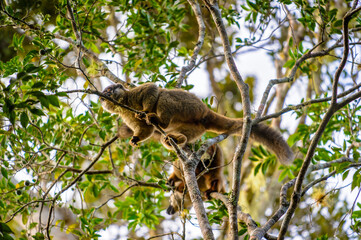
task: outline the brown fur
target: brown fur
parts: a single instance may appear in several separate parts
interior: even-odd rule
[[[146,118],[142,119],[139,115],[114,104],[109,101],[101,99],[104,109],[110,112],[119,114],[124,121],[133,131],[133,136],[130,143],[135,146],[140,142],[145,140],[154,134],[155,127],[151,124],[157,124],[167,133],[167,137],[161,139],[162,144],[169,149],[173,149],[169,143],[169,138],[172,138],[176,143],[182,147],[186,144],[194,142],[198,139],[207,131],[214,132],[219,134],[223,133],[241,135],[243,123],[242,119],[234,119],[223,116],[212,111],[200,100],[193,94],[180,89],[166,89],[158,88],[154,83],[147,83],[129,90],[118,84],[109,86],[102,92],[120,103],[128,106],[139,111],[147,112]],[[279,132],[263,124],[256,124],[252,126],[251,137],[263,144],[276,153],[277,156],[281,163],[286,164],[292,162],[294,154]]]
[[[209,170],[199,177],[197,181],[199,188],[201,192],[205,193],[205,200],[210,198],[209,194],[212,192],[217,192],[224,193],[225,191],[224,187],[223,170],[222,165],[223,167],[224,162],[221,149],[218,145],[212,145],[203,156],[201,161],[198,165],[195,172],[196,176],[202,173],[205,169],[206,166]],[[184,203],[183,208],[189,209],[192,205],[189,194],[188,195],[187,191],[183,197],[185,186],[183,175],[183,170],[181,162],[179,160],[175,160],[173,168],[174,170],[168,179],[168,184],[175,187],[174,191],[170,197],[170,204],[167,209],[167,213],[171,215],[178,211],[181,207],[184,196]]]

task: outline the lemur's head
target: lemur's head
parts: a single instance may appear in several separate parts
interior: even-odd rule
[[[119,84],[113,84],[115,85],[111,85],[105,88],[102,93],[103,94],[113,99],[118,102],[120,102],[123,98],[125,94],[126,90],[123,85]],[[101,103],[104,109],[109,112],[114,113],[118,113],[121,109],[120,107],[109,101],[101,97],[100,100]]]

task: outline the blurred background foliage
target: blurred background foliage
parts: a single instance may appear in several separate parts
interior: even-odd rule
[[[111,83],[120,81],[136,85],[151,81],[163,87],[175,88],[180,68],[189,62],[198,37],[198,26],[191,8],[187,1],[100,0],[56,1],[1,0],[0,25],[0,109],[0,231],[3,239],[43,239],[50,236],[54,239],[92,239],[105,238],[113,231],[117,232],[109,239],[144,239],[169,232],[165,239],[188,232],[196,220],[187,211],[171,217],[165,215],[170,192],[166,182],[176,155],[168,151],[159,143],[149,140],[136,149],[128,145],[129,139],[119,139],[108,146],[103,145],[116,136],[122,120],[102,110],[96,95],[68,92],[75,89],[90,89],[100,91]],[[254,111],[258,108],[260,97],[270,79],[287,77],[299,58],[313,47],[319,51],[335,46],[325,57],[307,59],[301,64],[292,83],[279,85],[271,92],[264,114],[276,113],[289,104],[297,104],[311,99],[329,96],[335,70],[344,51],[340,45],[342,18],[351,6],[351,1],[287,1],[240,0],[219,2],[234,54],[242,75],[250,87],[251,100]],[[306,182],[309,183],[336,170],[336,177],[315,186],[305,194],[290,227],[289,238],[324,239],[335,236],[340,239],[356,239],[360,238],[361,212],[357,193],[360,189],[361,178],[359,161],[361,149],[360,138],[360,99],[354,101],[335,114],[323,135],[314,157],[313,164],[325,163],[346,157],[357,164],[350,168],[350,162],[336,163],[330,167],[308,175]],[[274,156],[256,144],[250,147],[243,165],[240,205],[258,222],[265,223],[278,206],[280,188],[283,184],[296,176],[312,138],[329,104],[322,102],[294,110],[267,123],[282,131],[297,155],[294,165],[281,167]],[[210,13],[200,2],[206,26],[206,37],[194,70],[190,71],[182,87],[186,90],[209,89],[203,101],[219,113],[232,117],[242,117],[239,91],[229,72],[223,56],[223,49]],[[359,13],[350,23],[350,56],[340,82],[340,92],[360,84],[360,42],[361,18]],[[216,200],[209,203],[209,219],[220,230],[227,212]],[[221,143],[226,163],[231,161],[238,138],[232,137]],[[255,73],[248,73],[244,68],[250,67],[247,60],[258,57]],[[232,174],[232,163],[223,167],[227,186]],[[96,160],[91,170],[78,179],[79,173]],[[227,239],[226,231],[218,230],[218,239]],[[199,81],[198,72],[205,72],[205,81]],[[264,62],[271,62],[272,70],[265,69]],[[198,237],[188,233],[186,239]],[[247,238],[245,232],[241,230],[242,238]],[[272,233],[278,233],[278,224]],[[207,134],[202,140],[215,135]]]

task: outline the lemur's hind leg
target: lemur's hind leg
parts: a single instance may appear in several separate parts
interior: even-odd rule
[[[205,131],[205,129],[202,125],[198,124],[184,124],[166,134],[168,135],[163,139],[162,140],[163,145],[168,149],[173,149],[171,146],[169,138],[172,138],[180,147],[184,147],[186,143],[191,143],[200,138]]]
[[[134,125],[133,132],[133,136],[130,141],[130,144],[133,146],[137,146],[139,141],[140,142],[143,141],[147,139],[154,134],[154,129],[155,129],[153,125],[147,125],[145,121],[135,120],[138,122],[132,126],[129,126],[132,128]]]

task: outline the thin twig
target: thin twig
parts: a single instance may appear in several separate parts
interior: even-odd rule
[[[173,238],[173,235],[177,235],[182,238],[183,238],[182,235],[177,232],[169,232],[171,233],[158,234],[160,235],[153,236],[149,238],[148,239],[148,240],[156,238],[160,238],[165,236],[172,235]]]
[[[122,196],[123,195],[130,189],[136,186],[137,186],[137,184],[133,184],[129,186],[121,193],[111,197],[111,198],[108,199],[103,203],[97,207],[95,207],[95,210],[92,215],[94,216],[96,210],[100,209],[101,208],[106,205],[109,201]]]
[[[188,0],[188,2],[191,6],[195,15],[198,25],[198,40],[194,48],[192,56],[190,62],[187,66],[183,66],[177,81],[177,87],[181,86],[184,80],[186,73],[193,69],[194,68],[197,57],[203,45],[204,40],[205,36],[205,25],[203,19],[201,10],[198,1],[192,0]]]
[[[301,109],[307,106],[318,103],[330,101],[331,99],[331,97],[324,97],[326,98],[322,98],[314,99],[310,100],[297,105],[290,105],[278,112],[264,116],[254,120],[253,122],[254,124],[273,118],[275,118],[287,112],[296,110]],[[361,83],[341,93],[337,96],[337,98],[341,98],[346,96],[351,93],[352,93],[357,89],[361,88]]]
[[[25,208],[30,205],[42,202],[49,202],[52,200],[36,200],[29,202],[23,205],[19,208],[12,214],[8,220],[5,220],[5,223],[7,223],[13,220],[15,216]]]

